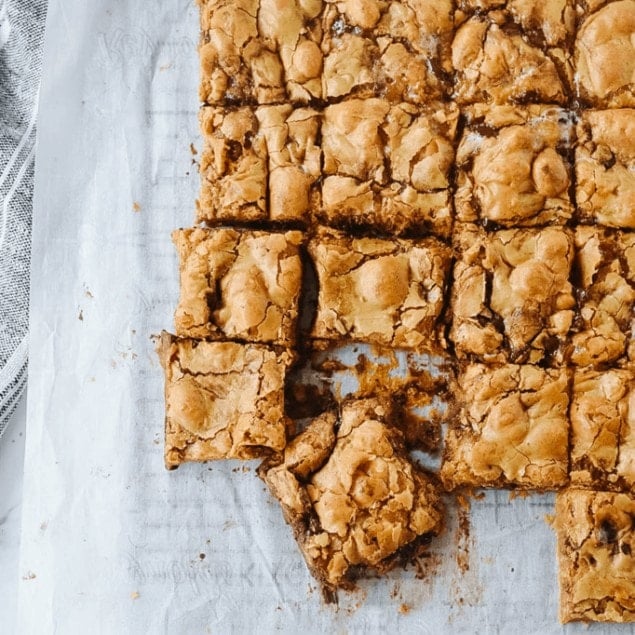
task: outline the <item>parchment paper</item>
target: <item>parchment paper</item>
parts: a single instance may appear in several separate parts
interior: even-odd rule
[[[176,258],[168,235],[173,228],[192,224],[198,182],[189,143],[197,143],[197,9],[191,0],[164,0],[160,2],[50,0],[43,78],[33,250],[28,429],[18,633],[386,633],[534,633],[587,632],[582,626],[558,627],[555,538],[544,517],[553,511],[552,495],[511,500],[506,492],[490,493],[472,504],[470,533],[458,523],[454,506],[445,537],[434,544],[420,580],[414,568],[361,584],[361,592],[341,595],[339,607],[324,605],[276,505],[254,473],[255,464],[228,462],[184,466],[172,473],[164,471],[162,455],[162,376],[149,335],[171,326],[177,295]],[[634,632],[630,627],[595,627],[590,632]]]

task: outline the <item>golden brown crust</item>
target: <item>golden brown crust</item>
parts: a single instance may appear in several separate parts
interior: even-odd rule
[[[576,621],[623,622],[635,622],[635,501],[630,495],[570,489],[558,494],[556,500],[556,528],[557,532],[560,588],[560,620],[564,623]]]
[[[446,436],[443,462],[440,475],[446,488],[453,489],[461,486],[482,487],[516,487],[524,489],[556,489],[567,483],[568,453],[568,374],[565,370],[545,369],[530,365],[520,366],[516,365],[490,366],[474,364],[465,367],[459,374],[456,397],[459,408],[458,420]]]
[[[187,461],[203,461],[228,458],[259,458],[285,447],[287,420],[284,413],[284,382],[286,371],[294,357],[288,352],[274,350],[262,345],[227,342],[212,342],[176,337],[163,332],[158,351],[165,373],[166,424],[165,431],[165,463],[167,468],[174,468]]]
[[[313,338],[341,341],[346,339],[413,349],[434,349],[439,344],[438,319],[441,314],[451,259],[450,249],[442,243],[432,238],[409,241],[397,239],[352,238],[333,230],[321,230],[309,244],[309,250],[317,270],[319,285],[317,317],[312,331]]]
[[[188,229],[175,231],[172,236],[180,258],[180,300],[175,315],[176,335],[217,339],[230,339],[292,346],[295,341],[302,276],[302,266],[299,249],[304,236],[296,230],[284,233],[219,229]]]

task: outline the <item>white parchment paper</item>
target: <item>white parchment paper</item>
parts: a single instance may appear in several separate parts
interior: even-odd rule
[[[490,493],[472,504],[470,536],[460,529],[453,510],[445,537],[433,545],[425,579],[417,579],[414,569],[362,583],[360,592],[341,596],[339,607],[324,605],[277,507],[253,472],[255,465],[232,462],[184,466],[172,473],[164,471],[162,453],[162,376],[149,335],[170,326],[177,297],[177,265],[169,234],[173,228],[192,224],[198,182],[189,143],[197,143],[197,8],[192,0],[133,1],[50,0],[41,100],[33,252],[28,428],[18,633],[372,633],[550,633],[587,631],[582,626],[558,627],[555,538],[544,517],[553,511],[552,495],[510,500],[506,492]],[[589,632],[634,632],[629,626],[593,626]]]

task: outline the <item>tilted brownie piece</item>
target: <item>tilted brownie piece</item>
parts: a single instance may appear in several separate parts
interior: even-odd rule
[[[600,111],[582,111],[577,129],[578,142],[575,155],[577,205],[579,218],[584,222],[594,222],[602,225],[630,229],[635,229],[635,109],[616,109]],[[620,64],[615,63],[611,65],[618,68]]]
[[[635,0],[578,0],[578,19],[579,23],[575,47],[576,85],[579,97],[585,105],[603,108],[635,107]]]
[[[559,493],[556,498],[555,527],[557,531],[560,590],[560,620],[564,623],[575,621],[621,622],[635,622],[635,499],[628,494],[570,489]]]
[[[633,352],[633,328],[635,300],[635,234],[622,232],[591,226],[578,226],[575,231],[575,283],[579,304],[579,315],[573,326],[571,340],[570,359],[573,364],[580,366],[594,366],[614,362]]]
[[[346,96],[368,97],[381,96],[393,102],[408,101],[417,104],[440,98],[447,90],[445,75],[451,71],[450,58],[450,44],[454,25],[452,0],[404,0],[387,2],[383,0],[326,0],[323,22],[322,50],[324,54],[323,97],[329,101]]]
[[[455,157],[453,143],[457,128],[458,108],[440,102],[420,107],[405,103],[391,105],[386,99],[349,99],[325,109],[322,131],[322,147],[324,155],[321,220],[330,225],[345,227],[358,226],[376,228],[392,233],[435,234],[445,237],[450,234],[452,223],[449,174]]]
[[[599,371],[590,369],[576,371],[574,375],[571,409],[571,458],[570,476],[572,485],[600,490],[635,491],[635,375],[632,367]]]
[[[265,462],[258,471],[279,502],[311,572],[328,594],[339,587],[351,588],[355,577],[368,568],[382,572],[422,551],[433,537],[441,533],[444,522],[444,512],[438,486],[411,462],[405,450],[402,435],[393,425],[390,404],[379,399],[350,400],[342,405],[340,424],[333,413],[327,413],[313,420],[306,429],[289,443],[282,457]]]
[[[324,7],[321,0],[199,0],[201,12],[202,43],[200,49],[201,71],[200,99],[204,104],[218,105],[233,103],[243,104],[252,103],[264,104],[288,102],[303,103],[322,96],[321,83],[323,56],[320,49],[321,35],[320,16]]]
[[[565,224],[573,214],[574,207],[571,199],[572,167],[568,155],[570,143],[573,138],[574,128],[570,115],[558,107],[540,106],[491,108],[480,105],[466,109],[467,120],[457,152],[457,188],[455,197],[456,215],[460,221],[491,223],[495,226],[516,227]]]
[[[178,467],[182,462],[232,458],[258,458],[284,449],[286,441],[287,418],[284,413],[284,382],[287,369],[293,361],[293,356],[288,352],[261,345],[229,342],[214,342],[176,337],[163,332],[158,350],[165,373],[165,394],[166,410],[165,433],[165,464],[168,469]]]
[[[323,229],[309,242],[309,251],[317,271],[319,288],[317,315],[312,332],[312,338],[339,341],[352,340],[404,348],[435,351],[440,341],[439,320],[444,304],[444,296],[451,263],[451,249],[436,239],[405,240],[397,239],[354,238],[332,230]]]
[[[446,436],[441,478],[447,489],[463,486],[478,487],[512,487],[543,490],[557,489],[566,483],[568,463],[568,375],[566,370],[545,369],[530,365],[514,365],[492,366],[473,364],[465,367],[459,374],[456,398],[459,411],[458,418]]]
[[[489,233],[473,225],[464,225],[456,234],[457,261],[454,266],[451,305],[452,324],[450,334],[458,358],[489,362],[542,363],[563,362],[567,339],[574,317],[575,302],[572,285],[569,280],[574,256],[573,237],[568,229],[559,228],[505,230]]]
[[[564,105],[569,101],[572,83],[572,53],[575,16],[573,0],[509,0],[505,1],[459,0],[460,9],[456,14],[457,29],[452,46],[452,63],[456,72],[455,98],[459,104],[484,103],[492,104],[515,103],[554,103]]]
[[[184,229],[175,231],[172,236],[180,258],[180,300],[175,316],[177,335],[227,340],[234,339],[250,342],[274,343],[291,347],[295,341],[302,279],[302,266],[300,250],[304,235],[296,231],[281,233],[257,231],[243,231],[225,228],[213,229]]]

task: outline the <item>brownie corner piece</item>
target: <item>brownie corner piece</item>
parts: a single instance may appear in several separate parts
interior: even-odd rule
[[[284,413],[284,383],[286,371],[295,359],[290,352],[274,349],[261,345],[179,338],[164,332],[161,337],[158,352],[165,374],[165,463],[168,470],[177,467],[183,462],[233,458],[249,459],[263,457],[283,449],[286,442],[287,419]]]
[[[280,504],[310,570],[326,592],[332,593],[339,588],[351,588],[355,576],[367,569],[383,572],[395,565],[401,556],[414,555],[443,530],[444,516],[440,491],[430,478],[410,461],[405,450],[401,433],[391,423],[391,405],[381,398],[344,401],[339,419],[334,413],[326,413],[313,420],[304,431],[290,441],[282,456],[264,463],[258,472]]]
[[[557,539],[560,591],[559,616],[562,623],[575,621],[596,622],[635,622],[635,499],[629,494],[569,489],[557,494],[555,524]]]

